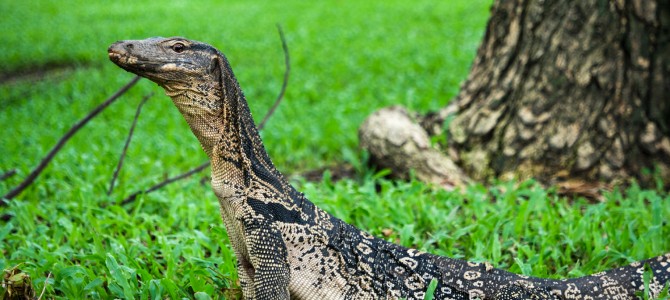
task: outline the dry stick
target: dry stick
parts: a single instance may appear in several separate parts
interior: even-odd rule
[[[48,281],[52,274],[49,272],[47,277],[44,283],[43,289],[42,289],[41,293],[37,299],[37,300],[41,300],[45,292],[48,285]]]
[[[274,114],[274,112],[280,103],[285,93],[288,82],[290,70],[290,58],[288,48],[283,31],[280,25],[276,24],[277,28],[281,40],[283,52],[284,52],[285,68],[283,83],[279,94],[273,105],[267,113],[259,124],[257,129],[261,130],[265,125],[270,116]]]
[[[11,199],[18,195],[26,188],[33,183],[36,178],[45,168],[55,155],[72,136],[92,119],[122,95],[129,90],[132,86],[136,84],[141,77],[137,76],[129,82],[104,102],[95,108],[86,116],[72,126],[42,160],[39,164],[19,185],[3,196],[0,199]],[[7,205],[8,201],[0,201],[0,206],[4,206]]]
[[[266,114],[258,126],[258,130],[262,130],[268,120],[274,113],[285,93],[288,81],[290,69],[290,59],[288,49],[284,35],[280,25],[277,25],[278,30],[282,44],[283,52],[284,50],[285,66],[285,72],[282,87],[278,96],[270,110]],[[199,166],[187,172],[171,178],[169,178],[155,185],[144,191],[136,191],[129,196],[122,200],[120,204],[123,205],[133,202],[139,194],[146,194],[159,189],[166,185],[185,178],[202,171],[210,165],[209,160]]]
[[[6,172],[1,175],[0,176],[0,181],[3,181],[15,175],[16,173],[16,169],[12,169]]]
[[[143,97],[136,110],[136,112],[131,126],[125,143],[117,165],[112,178],[110,184],[107,194],[109,196],[113,192],[114,186],[119,174],[123,164],[124,159],[127,153],[128,148],[131,140],[140,114],[143,106],[147,101],[148,99],[152,97],[154,93],[153,92]]]
[[[144,191],[137,191],[133,193],[122,201],[120,205],[124,205],[133,202],[139,194],[147,194],[154,191],[159,189],[171,183],[188,177],[203,170],[209,166],[211,162],[207,161],[207,162],[187,172],[171,178],[169,178],[155,185]]]

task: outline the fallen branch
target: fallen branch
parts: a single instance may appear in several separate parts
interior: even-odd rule
[[[120,204],[123,205],[133,202],[137,197],[138,195],[143,194],[147,194],[159,189],[169,184],[174,182],[188,177],[201,171],[205,169],[211,164],[208,160],[207,162],[187,172],[171,178],[169,178],[153,186],[146,190],[142,191],[137,191],[133,193],[129,196],[123,200],[122,200]]]
[[[290,60],[288,48],[283,32],[280,25],[276,25],[281,39],[285,62],[285,70],[282,87],[272,107],[268,111],[257,127],[259,131],[263,129],[267,121],[274,113],[285,93],[288,81],[290,70]],[[171,178],[169,178],[143,191],[136,191],[121,201],[121,205],[129,204],[135,200],[139,194],[146,194],[159,189],[169,184],[188,177],[192,175],[200,172],[207,168],[211,163],[208,161],[199,166],[184,173]]]
[[[10,200],[18,195],[31,184],[32,184],[37,177],[45,168],[63,146],[70,138],[93,118],[129,90],[132,86],[136,84],[141,77],[137,76],[101,104],[95,108],[81,120],[74,124],[57,143],[42,160],[36,168],[32,170],[30,174],[17,186],[2,197],[2,199]],[[7,205],[8,201],[0,201],[0,206],[4,206]]]
[[[280,36],[281,41],[284,54],[285,65],[285,69],[283,81],[281,89],[273,105],[266,114],[260,123],[259,122],[258,129],[260,130],[264,127],[269,118],[274,114],[274,112],[282,100],[286,90],[288,82],[290,71],[290,59],[288,47],[285,38],[281,25],[277,24],[277,29]]]
[[[109,186],[107,193],[108,197],[113,192],[114,186],[119,174],[131,140],[140,114],[143,106],[147,101],[148,99],[152,97],[154,93],[152,92],[144,97],[140,102],[138,106],[131,126],[127,137],[121,154]]]
[[[4,174],[0,175],[0,181],[3,181],[15,175],[16,173],[16,169],[12,169],[8,171],[3,173]]]

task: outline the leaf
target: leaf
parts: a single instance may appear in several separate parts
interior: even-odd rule
[[[112,255],[108,253],[107,255],[106,264],[110,274],[115,283],[119,285],[121,289],[117,288],[113,289],[114,284],[109,285],[110,290],[111,290],[127,299],[134,299],[134,294],[128,280],[131,275],[126,273],[129,268],[125,268],[119,265],[116,260]]]
[[[30,276],[26,273],[23,272],[18,268],[19,264],[13,268],[8,270],[4,270],[3,278],[1,278],[1,285],[3,289],[2,294],[0,294],[0,299],[30,299],[34,297],[35,293]]]
[[[85,275],[85,272],[81,266],[67,266],[69,267],[64,267],[56,272],[59,278],[64,278],[77,277],[77,275]]]
[[[84,290],[92,290],[99,286],[100,286],[105,282],[100,278],[95,278],[95,279],[88,283],[84,288]]]
[[[428,288],[424,297],[424,300],[433,300],[435,291],[437,287],[438,283],[438,282],[436,278],[433,278],[429,284]]]
[[[5,238],[14,227],[13,227],[12,223],[8,223],[0,229],[0,241],[3,241]]]
[[[494,263],[495,262],[501,261],[500,260],[502,254],[500,238],[498,233],[496,230],[492,239],[492,245],[491,250]]]
[[[527,276],[531,274],[532,274],[532,268],[529,264],[525,263],[520,259],[518,258],[514,258],[514,260],[519,267],[521,271],[522,274]]]
[[[197,292],[194,294],[194,298],[198,300],[211,300],[211,297],[207,294],[203,292]]]
[[[150,299],[160,300],[163,290],[160,280],[152,279],[150,282],[149,287],[149,291]]]
[[[386,229],[382,229],[382,231],[381,231],[384,237],[388,237],[387,238],[394,234],[394,230],[390,228],[384,228]]]
[[[13,282],[17,284],[22,284],[24,281],[27,282],[30,280],[29,275],[25,273],[21,272],[13,275],[8,278],[8,281]]]

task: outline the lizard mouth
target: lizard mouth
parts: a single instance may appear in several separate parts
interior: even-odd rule
[[[110,47],[108,50],[108,55],[110,60],[118,64],[119,62],[131,63],[132,60],[137,60],[134,57],[127,52],[122,49],[117,49]]]
[[[142,75],[146,76],[148,72],[149,72],[156,67],[151,64],[141,60],[125,51],[109,48],[108,53],[109,59],[114,63],[123,69],[130,72],[138,75]]]
[[[108,54],[110,59],[114,61],[117,61],[121,59],[124,55],[120,53],[114,52],[110,50]]]
[[[135,73],[142,70],[144,65],[143,62],[138,59],[138,57],[129,53],[125,46],[125,42],[117,42],[108,47],[108,56],[110,60],[120,67],[128,71]]]
[[[135,46],[134,41],[119,41],[112,44],[108,49],[108,57],[112,62],[121,68],[131,73],[141,76],[158,83],[165,81],[165,77],[164,72],[160,69],[167,64],[159,59],[150,57],[150,58],[145,57],[144,50]]]
[[[110,60],[116,64],[123,68],[127,67],[131,60],[131,58],[128,54],[110,47],[110,49],[108,49],[108,55]]]

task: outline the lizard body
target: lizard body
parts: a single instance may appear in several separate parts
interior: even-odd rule
[[[317,207],[294,188],[275,167],[265,150],[244,96],[226,58],[216,49],[206,44],[177,37],[114,42],[108,51],[111,60],[125,70],[147,78],[162,86],[180,111],[211,161],[212,171],[212,187],[220,203],[222,217],[238,261],[238,272],[245,299],[285,300],[290,299],[423,299],[431,279],[437,279],[436,299],[634,299],[636,292],[643,290],[644,265],[648,264],[652,271],[651,296],[658,294],[663,286],[670,281],[670,253],[620,268],[576,279],[554,280],[528,277],[493,268],[489,263],[475,263],[438,256],[399,246],[375,237],[336,218]]]

